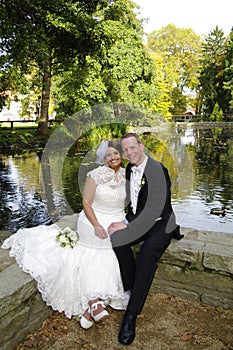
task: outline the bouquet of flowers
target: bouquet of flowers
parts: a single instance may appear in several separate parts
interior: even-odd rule
[[[74,248],[74,247],[79,239],[79,237],[76,231],[72,230],[69,226],[64,227],[66,228],[61,229],[58,233],[56,237],[56,241],[60,244],[61,247],[66,248]]]

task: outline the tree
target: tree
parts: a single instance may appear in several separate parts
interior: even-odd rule
[[[214,121],[218,122],[223,121],[224,118],[222,109],[219,106],[218,102],[216,102],[212,112],[210,116],[210,121]]]
[[[202,46],[202,55],[200,61],[201,66],[199,79],[200,85],[200,94],[199,98],[201,101],[202,111],[207,114],[211,114],[213,110],[216,103],[216,101],[224,113],[226,113],[228,106],[228,99],[226,91],[224,87],[225,61],[226,48],[225,47],[225,37],[223,31],[217,27],[212,31],[210,32]]]
[[[228,109],[225,111],[228,113],[232,113],[233,111],[233,27],[226,41],[226,49],[225,62],[225,66],[224,79],[223,86],[227,94],[228,100]]]
[[[92,0],[78,1],[52,0],[48,1],[40,0],[36,1],[10,0],[2,0],[0,10],[1,15],[0,20],[1,28],[0,33],[1,43],[0,41],[1,62],[6,73],[13,67],[17,70],[21,69],[22,75],[27,74],[33,65],[39,70],[41,86],[41,104],[38,130],[38,134],[43,135],[47,133],[48,112],[52,75],[64,70],[78,57],[81,62],[85,60],[86,54],[97,50],[100,43],[99,38],[99,21],[94,15],[99,7],[110,6],[108,0]]]
[[[155,74],[154,73],[153,86],[155,90],[156,88],[156,95],[153,104],[152,109],[158,114],[163,116],[168,119],[171,115],[171,106],[172,108],[171,95],[169,89],[169,85],[167,81],[164,79],[163,70],[163,61],[161,55],[160,55],[156,53],[150,53],[150,55],[154,64]]]
[[[78,61],[66,73],[61,75],[55,83],[54,89],[58,115],[63,118],[66,113],[70,115],[77,111],[99,103],[118,102],[143,106],[147,107],[151,110],[155,110],[155,104],[158,94],[158,89],[154,82],[156,74],[154,65],[143,42],[142,35],[143,33],[141,24],[133,11],[133,4],[129,1],[125,1],[121,0],[116,2],[110,7],[104,9],[98,12],[99,23],[102,29],[102,39],[100,49],[97,54],[88,55],[84,65],[80,65]]]
[[[171,105],[170,110],[173,114],[179,114],[184,107],[184,102],[186,98],[187,91],[196,91],[198,84],[197,73],[198,61],[201,48],[201,41],[199,36],[191,29],[184,29],[175,27],[172,23],[158,30],[153,32],[148,35],[148,48],[151,53],[161,57],[163,64],[162,70],[165,83],[169,88]]]

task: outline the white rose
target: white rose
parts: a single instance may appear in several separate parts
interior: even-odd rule
[[[76,239],[77,241],[77,237],[76,232],[73,231],[68,235],[70,239],[75,241]]]

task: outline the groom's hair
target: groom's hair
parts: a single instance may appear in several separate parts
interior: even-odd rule
[[[138,144],[142,144],[140,137],[139,138],[138,134],[131,132],[124,134],[121,138],[121,142],[125,139],[129,138],[130,137],[135,137],[137,141]]]

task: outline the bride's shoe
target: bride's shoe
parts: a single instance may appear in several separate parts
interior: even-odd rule
[[[103,301],[98,301],[94,303],[93,303],[90,308],[90,313],[92,317],[95,321],[96,322],[100,322],[98,321],[102,320],[108,316],[109,314],[106,310],[102,310],[102,311],[94,315],[94,313],[98,308],[99,304],[100,305],[104,308],[106,307]]]
[[[81,327],[85,329],[89,329],[91,326],[92,328],[92,326],[94,322],[87,319],[84,315],[85,313],[81,316],[80,321],[80,323]],[[89,307],[86,311],[87,312],[91,315],[91,311]]]

